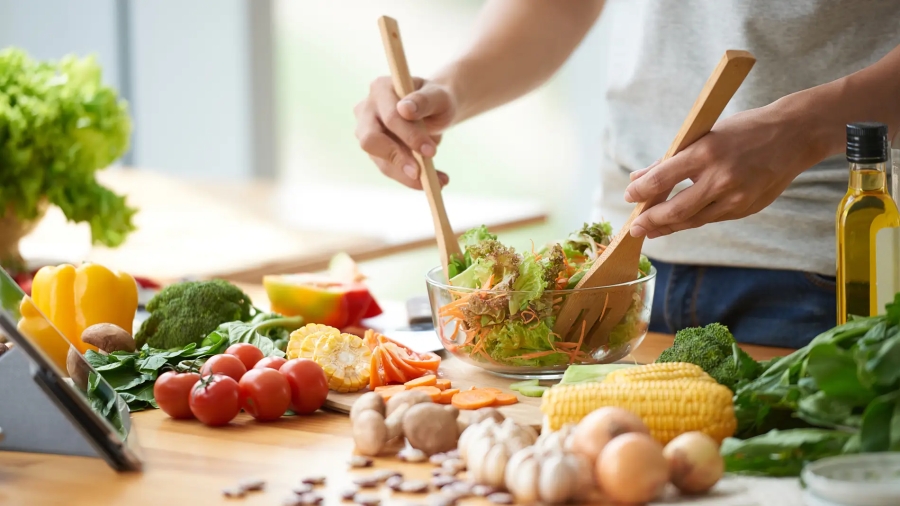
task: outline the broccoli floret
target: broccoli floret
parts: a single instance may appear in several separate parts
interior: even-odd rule
[[[760,365],[736,345],[736,340],[725,325],[714,323],[703,327],[686,328],[677,332],[673,346],[663,351],[657,361],[658,363],[667,362],[688,362],[699,366],[718,382],[732,389],[741,381],[753,379],[762,371]]]
[[[241,289],[223,280],[183,282],[170,285],[163,289],[151,299],[147,305],[147,310],[151,315],[143,323],[135,336],[136,345],[141,348],[145,343],[154,348],[165,349],[183,347],[191,343],[199,343],[222,323],[234,321],[249,321],[253,308],[250,299]]]

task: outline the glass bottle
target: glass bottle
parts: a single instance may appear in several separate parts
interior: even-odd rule
[[[841,202],[837,212],[837,306],[838,324],[845,323],[850,315],[867,316],[879,314],[875,271],[875,242],[878,231],[884,228],[900,226],[900,213],[895,202],[887,191],[886,174],[889,152],[888,133],[886,124],[863,122],[850,124],[846,126],[847,138],[846,155],[850,165],[849,189]]]

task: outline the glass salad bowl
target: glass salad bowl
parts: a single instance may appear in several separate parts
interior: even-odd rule
[[[448,283],[441,268],[437,267],[427,273],[426,281],[435,329],[445,349],[461,360],[504,377],[552,379],[561,377],[566,368],[573,364],[611,363],[620,360],[638,347],[646,335],[650,318],[656,274],[656,269],[651,266],[644,271],[637,273],[634,282],[591,288],[546,289],[536,298],[533,293],[521,293],[516,291],[459,287]],[[564,339],[552,331],[561,305],[574,294],[590,294],[593,300],[604,301],[604,294],[623,289],[632,289],[633,302],[624,316],[606,335],[597,334],[588,338],[577,335]]]

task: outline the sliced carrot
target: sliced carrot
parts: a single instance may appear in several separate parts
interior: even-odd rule
[[[469,390],[457,393],[452,397],[451,404],[459,409],[468,410],[478,409],[492,405],[497,398],[497,394],[485,390],[478,389],[474,390]]]
[[[436,387],[432,386],[418,386],[410,389],[410,390],[421,391],[429,395],[433,402],[438,402],[441,396],[441,390]]]
[[[381,380],[380,361],[378,353],[372,353],[370,361],[370,375],[369,388],[374,391],[376,388],[383,385],[383,383]]]
[[[496,396],[493,406],[503,406],[515,404],[519,402],[517,397],[515,394],[507,393],[502,393]]]
[[[497,396],[507,393],[500,389],[492,387],[477,387],[474,389],[478,390],[482,390],[495,393]]]
[[[396,346],[392,343],[385,343],[378,347],[387,354],[389,354],[395,367],[405,375],[409,379],[417,378],[424,375],[427,371],[423,368],[416,367],[410,363],[408,354],[404,353],[402,349]]]
[[[447,379],[436,379],[436,381],[435,386],[442,390],[446,390],[451,388],[451,381]]]
[[[409,379],[403,371],[398,368],[393,356],[383,348],[379,347],[377,352],[381,354],[381,359],[384,365],[385,375],[387,379],[386,383],[404,383]]]
[[[431,374],[429,374],[411,380],[406,382],[405,385],[410,389],[415,387],[424,386],[436,386],[437,382],[437,377]]]
[[[381,387],[381,390],[377,392],[383,397],[385,401],[388,401],[392,396],[397,394],[406,390],[406,387],[403,385],[396,385],[392,386]]]
[[[451,388],[442,391],[438,403],[443,404],[451,404],[453,396],[459,393],[459,389]]]

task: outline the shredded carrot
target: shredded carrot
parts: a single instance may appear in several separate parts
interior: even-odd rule
[[[451,388],[451,381],[447,379],[436,379],[436,381],[435,386],[443,391]]]
[[[406,387],[403,385],[396,385],[392,386],[381,387],[381,389],[378,393],[383,397],[385,401],[388,401],[392,396],[397,394],[406,390]]]
[[[484,390],[469,390],[455,394],[451,400],[451,404],[458,409],[467,410],[472,410],[487,407],[493,404],[497,397],[495,393]]]
[[[582,344],[585,336],[586,326],[586,322],[582,319],[582,326],[581,335],[577,344],[573,352],[570,356],[569,365],[571,365],[575,360],[577,352],[579,351]],[[608,299],[608,293],[607,295],[607,301]],[[605,310],[605,305],[604,308]]]
[[[404,383],[404,384],[409,390],[415,387],[426,386],[435,386],[437,382],[437,378],[432,374],[428,374],[423,376],[413,379]]]
[[[409,389],[416,391],[421,391],[429,395],[433,402],[437,402],[441,399],[442,391],[436,387],[432,386],[417,386]]]
[[[560,351],[552,350],[546,351],[536,352],[525,354],[519,356],[509,357],[512,359],[529,359],[538,358],[558,353],[566,353]]]
[[[515,394],[507,393],[502,393],[496,396],[493,406],[503,406],[510,405],[518,403],[518,399]]]
[[[452,399],[455,395],[459,393],[459,389],[450,388],[441,392],[440,398],[437,402],[441,404],[451,404]]]

